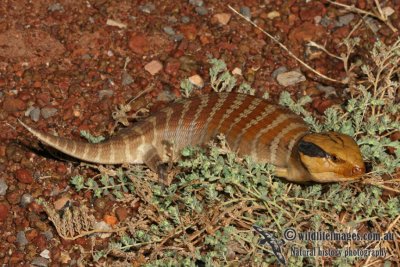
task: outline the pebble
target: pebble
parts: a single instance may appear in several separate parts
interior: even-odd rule
[[[40,108],[36,107],[34,107],[30,110],[29,114],[30,118],[35,122],[39,121],[41,112]]]
[[[177,34],[173,36],[173,40],[176,42],[178,42],[182,40],[183,40],[184,36],[181,34]]]
[[[122,207],[117,207],[119,208],[116,208],[115,212],[117,217],[120,222],[124,221],[128,216],[128,212],[126,208]]]
[[[279,17],[280,17],[280,13],[277,11],[272,11],[267,14],[267,18],[272,20],[273,19]]]
[[[33,202],[34,198],[30,194],[26,193],[21,196],[20,203],[21,207],[25,207],[24,208],[28,205]]]
[[[55,210],[59,211],[60,210],[61,210],[68,205],[68,204],[70,200],[70,199],[71,198],[63,196],[65,197],[62,197],[58,199],[53,203]]]
[[[94,230],[112,230],[111,226],[106,223],[107,222],[101,221],[99,222],[98,222],[93,226]],[[106,238],[110,237],[112,233],[99,233],[98,236],[103,239]]]
[[[54,108],[46,107],[41,109],[41,114],[45,120],[46,119],[47,119],[55,115],[58,111],[58,109]]]
[[[103,216],[104,223],[105,221],[108,225],[112,226],[116,225],[118,222],[118,220],[116,216],[112,215],[107,215],[107,214]]]
[[[279,84],[286,87],[287,86],[293,85],[306,80],[305,76],[303,74],[298,71],[288,71],[290,72],[286,72],[278,74],[276,78]]]
[[[219,24],[223,25],[227,25],[229,22],[231,18],[231,14],[227,13],[217,13],[219,14],[215,14],[213,17]]]
[[[134,81],[133,77],[128,73],[125,70],[122,75],[122,85],[125,86],[132,84]]]
[[[48,263],[50,263],[48,259],[41,257],[37,257],[33,259],[31,263],[33,266],[46,267],[50,264]]]
[[[40,253],[40,256],[47,259],[50,259],[50,251],[46,249],[44,250]]]
[[[43,233],[43,234],[48,242],[49,241],[54,237],[52,232],[50,231],[52,230],[48,230],[44,232]]]
[[[152,3],[146,3],[146,4],[139,6],[139,10],[145,13],[149,14],[153,11],[155,10],[155,5]]]
[[[26,109],[26,106],[25,102],[19,99],[12,97],[6,97],[3,103],[3,107],[4,111],[10,113],[20,111],[22,111]]]
[[[55,4],[51,4],[48,8],[48,11],[53,12],[58,11],[62,11],[60,12],[64,11],[64,7],[59,3],[53,3]]]
[[[177,23],[178,21],[178,20],[175,16],[171,16],[168,18],[168,22],[173,23]]]
[[[335,24],[336,27],[340,27],[348,25],[354,18],[354,14],[353,13],[349,13],[338,17],[338,21]]]
[[[167,34],[172,36],[175,35],[175,32],[173,28],[169,26],[165,26],[164,28],[163,26],[163,31]]]
[[[320,25],[326,28],[327,27],[331,24],[332,21],[331,20],[328,16],[323,16],[321,20],[320,21]]]
[[[284,66],[282,66],[278,68],[273,71],[271,75],[275,80],[277,76],[278,75],[287,71],[287,68]]]
[[[110,97],[114,95],[114,91],[113,91],[109,89],[103,89],[105,90],[100,90],[98,93],[98,98],[99,96],[100,100],[104,98],[105,97]]]
[[[190,18],[186,16],[183,16],[181,19],[182,23],[186,24],[190,22]]]
[[[208,10],[207,8],[203,6],[200,6],[195,8],[196,13],[202,16],[206,15],[208,14]]]
[[[26,184],[31,184],[34,180],[31,172],[25,169],[20,169],[15,172],[15,178],[20,182]]]
[[[4,203],[0,203],[0,222],[3,221],[5,221],[7,217],[9,212],[9,208],[7,204]]]
[[[161,62],[157,60],[154,60],[145,65],[145,70],[149,72],[151,75],[155,75],[156,74],[162,70],[163,66]]]
[[[6,193],[7,192],[8,186],[5,180],[4,179],[0,179],[0,196],[4,196]]]
[[[194,75],[188,78],[190,82],[191,83],[196,86],[196,87],[201,88],[204,86],[204,80],[197,74],[195,75]]]
[[[246,6],[242,6],[241,8],[240,6],[240,14],[241,14],[245,17],[249,19],[251,18],[251,12],[250,8]]]
[[[20,231],[17,233],[16,240],[16,241],[19,247],[21,247],[25,246],[29,243],[27,239],[24,231]]]
[[[243,76],[242,75],[242,70],[240,68],[236,67],[232,70],[232,74],[235,75]]]
[[[203,6],[204,4],[203,0],[189,0],[189,4],[199,7]]]
[[[324,97],[328,98],[330,96],[336,96],[337,98],[337,93],[335,88],[332,86],[325,86],[321,84],[317,84],[316,87],[316,88],[324,93]]]
[[[128,46],[134,53],[142,55],[146,53],[148,50],[149,49],[148,44],[148,38],[144,35],[139,33],[135,33],[133,34],[132,34],[129,40]]]

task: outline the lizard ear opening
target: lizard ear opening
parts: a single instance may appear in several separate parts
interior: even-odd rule
[[[312,157],[326,157],[327,155],[327,153],[321,148],[313,143],[301,140],[299,143],[298,147],[298,151],[307,156]]]

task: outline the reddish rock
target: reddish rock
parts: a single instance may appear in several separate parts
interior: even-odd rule
[[[329,99],[323,100],[319,99],[315,99],[312,103],[313,108],[315,108],[320,114],[324,114],[325,110],[332,106],[334,103],[333,101]]]
[[[152,75],[154,75],[161,71],[163,68],[163,66],[161,62],[157,60],[153,60],[144,66],[145,70],[149,72]]]
[[[289,36],[289,38],[290,42],[298,44],[302,44],[304,42],[311,41],[311,40],[315,41],[321,38],[325,34],[325,30],[322,26],[316,25],[310,22],[306,22],[294,28],[290,31]]]
[[[42,234],[40,234],[34,238],[33,243],[37,246],[40,251],[44,250],[47,246],[47,244],[46,237]]]
[[[9,113],[20,111],[22,111],[26,109],[26,103],[23,101],[17,98],[12,97],[8,97],[4,100],[3,105],[3,110]]]
[[[323,17],[326,13],[326,9],[322,3],[317,1],[312,1],[300,7],[300,13],[299,13],[301,20],[306,21],[313,21],[316,16],[318,16]]]
[[[0,203],[0,222],[3,221],[5,221],[8,215],[9,211],[9,206],[4,203]]]
[[[118,207],[115,211],[117,217],[120,222],[125,220],[128,216],[128,212],[126,208],[122,207]]]
[[[165,67],[165,72],[170,75],[172,76],[176,76],[178,72],[181,65],[180,61],[176,59],[172,59],[168,61]]]
[[[128,45],[131,50],[135,53],[142,55],[146,53],[148,51],[149,47],[148,41],[146,36],[143,34],[141,34],[135,33],[131,35]]]
[[[190,40],[190,41],[195,39],[197,35],[197,29],[196,25],[192,24],[189,24],[185,25],[181,25],[179,29],[180,29],[181,33],[185,36],[186,39]]]
[[[30,184],[34,182],[33,176],[31,172],[25,169],[20,169],[15,172],[15,178],[20,182],[26,184]]]
[[[118,222],[118,220],[116,216],[112,215],[104,215],[103,219],[105,223],[106,222],[108,225],[112,226],[116,225]]]
[[[7,200],[10,204],[15,205],[19,204],[21,199],[22,193],[23,195],[22,191],[17,189],[17,190],[12,191],[7,194],[6,196]]]

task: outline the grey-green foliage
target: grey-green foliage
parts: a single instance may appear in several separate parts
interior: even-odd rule
[[[96,137],[90,134],[89,132],[82,130],[80,133],[81,136],[85,138],[91,143],[99,143],[105,140],[105,137],[101,136],[98,136]]]
[[[76,189],[78,191],[85,189],[86,190],[93,191],[95,197],[100,197],[111,193],[120,200],[124,197],[123,193],[134,192],[134,188],[127,175],[120,167],[117,171],[116,176],[111,176],[104,173],[100,175],[98,179],[92,178],[85,179],[82,175],[77,175],[71,178],[71,183]]]

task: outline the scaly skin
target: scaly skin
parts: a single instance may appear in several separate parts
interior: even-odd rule
[[[276,166],[276,175],[295,182],[337,182],[357,179],[366,172],[359,148],[353,139],[346,135],[332,132],[319,134],[315,133],[309,133],[308,127],[299,116],[282,107],[270,103],[263,99],[247,95],[235,93],[212,93],[207,95],[197,96],[172,103],[165,108],[130,127],[122,130],[119,134],[107,141],[97,144],[92,144],[54,136],[34,129],[21,122],[21,124],[43,143],[64,153],[84,161],[102,164],[145,164],[154,171],[162,172],[162,162],[172,161],[168,155],[179,155],[182,148],[206,143],[220,133],[224,134],[231,149],[241,155],[249,155],[256,161],[262,163],[270,163]],[[173,162],[179,158],[172,158]]]

